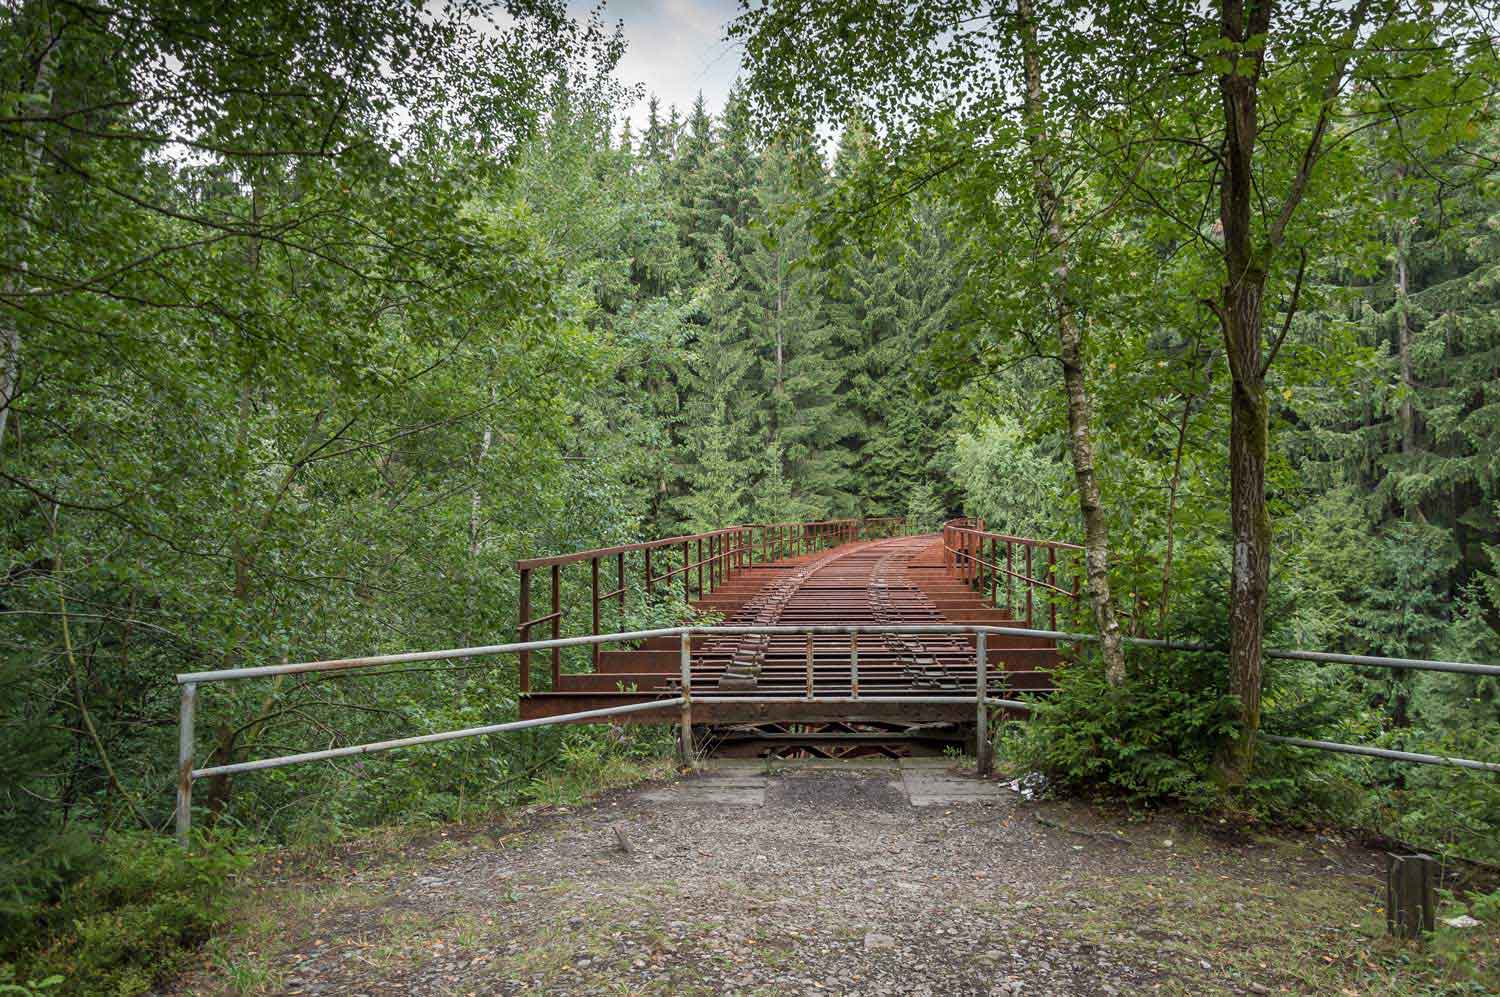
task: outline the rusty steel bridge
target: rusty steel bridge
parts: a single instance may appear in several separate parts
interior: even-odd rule
[[[521,718],[528,720],[612,711],[580,722],[658,722],[677,719],[677,698],[689,691],[700,746],[718,753],[835,756],[932,750],[955,742],[973,744],[979,662],[977,633],[908,631],[957,624],[1054,629],[1077,603],[1081,560],[1078,545],[990,533],[979,520],[952,520],[938,533],[908,534],[902,519],[887,518],[746,526],[519,562],[519,641],[630,630],[631,611],[654,606],[715,632],[650,637],[615,650],[596,643],[572,651],[553,645],[542,669],[527,650],[519,653]],[[1060,652],[1051,638],[989,634],[988,691],[999,696],[1048,692]]]

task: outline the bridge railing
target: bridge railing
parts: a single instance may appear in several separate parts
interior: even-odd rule
[[[965,624],[915,624],[911,625],[688,626],[473,647],[401,653],[179,674],[175,678],[181,689],[177,777],[176,832],[182,845],[190,842],[193,782],[202,779],[558,724],[604,720],[633,713],[678,710],[680,759],[688,766],[694,763],[693,734],[692,637],[698,635],[848,635],[850,639],[849,696],[815,696],[810,673],[806,696],[768,696],[749,694],[696,696],[700,703],[768,704],[786,702],[853,704],[874,700],[884,703],[974,705],[980,772],[988,772],[993,761],[987,730],[989,708],[1030,711],[1046,707],[1044,702],[1000,698],[989,695],[989,678],[1010,673],[988,669],[988,635],[1018,636],[1070,642],[1097,642],[1097,635],[1028,628]],[[680,687],[647,701],[585,711],[324,749],[196,768],[195,719],[199,686],[299,674],[341,672],[401,664],[484,657],[557,648],[625,642],[671,636],[679,637]],[[975,692],[971,695],[926,696],[898,695],[861,696],[859,685],[859,635],[973,635],[975,643]],[[1265,649],[1265,658],[1365,667],[1500,676],[1500,665],[1342,654],[1305,650]],[[1295,747],[1359,755],[1409,763],[1439,765],[1500,774],[1500,761],[1486,761],[1263,733],[1262,739]],[[1126,644],[1189,652],[1224,653],[1224,648],[1126,636]]]
[[[943,535],[945,564],[951,572],[982,593],[987,592],[991,605],[1003,605],[1015,614],[1030,627],[1035,626],[1038,601],[1042,603],[1052,629],[1058,626],[1058,605],[1072,605],[1079,601],[1083,573],[1082,546],[1065,542],[1028,538],[986,531],[983,519],[953,519],[944,524]],[[1017,602],[1018,590],[1024,601]]]
[[[679,586],[683,603],[699,602],[745,569],[760,563],[819,552],[843,543],[899,535],[904,527],[904,517],[871,518],[735,525],[712,531],[517,561],[519,594],[517,637],[522,643],[530,641],[537,629],[545,627],[553,640],[561,639],[565,629],[582,630],[593,636],[604,632],[602,617],[607,606],[613,601],[617,626],[626,627],[630,592],[643,603],[652,602]],[[567,620],[564,569],[574,565],[587,565],[589,614],[587,621]],[[533,691],[530,650],[521,652],[519,661],[521,693]],[[551,688],[557,688],[562,670],[562,645],[550,645]],[[544,597],[549,608],[541,615],[533,615],[539,578],[545,579]],[[597,668],[599,647],[596,643],[590,652]]]

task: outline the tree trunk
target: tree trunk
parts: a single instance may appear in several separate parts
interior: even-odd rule
[[[1052,183],[1043,108],[1036,24],[1031,0],[1018,0],[1017,13],[1024,55],[1026,136],[1031,156],[1036,194],[1049,248],[1056,257],[1052,283],[1059,348],[1066,397],[1071,452],[1085,531],[1085,558],[1089,592],[1109,684],[1121,685],[1126,673],[1120,629],[1109,586],[1109,535],[1095,472],[1091,434],[1091,403],[1086,384],[1085,338],[1070,297],[1070,247],[1063,227],[1061,199]]]
[[[1175,517],[1181,480],[1181,469],[1188,427],[1196,395],[1189,394],[1184,397],[1183,410],[1178,422],[1172,474],[1169,482],[1168,503],[1164,529],[1165,535],[1165,549],[1162,571],[1162,583],[1159,610],[1158,637],[1165,637],[1169,611],[1172,565],[1173,567]]]
[[[3,449],[11,408],[19,388],[22,343],[19,325],[19,309],[4,308],[3,301],[20,302],[29,291],[27,276],[30,248],[30,218],[35,216],[36,187],[42,164],[42,146],[26,139],[23,133],[22,144],[21,212],[15,223],[13,239],[17,269],[5,277],[3,290],[0,294],[0,454]],[[51,106],[51,75],[60,42],[45,8],[35,4],[32,11],[41,15],[42,23],[38,25],[42,46],[34,61],[35,68],[29,90]]]
[[[1401,220],[1394,239],[1395,259],[1394,289],[1396,298],[1396,324],[1395,337],[1399,363],[1402,395],[1398,411],[1400,435],[1400,453],[1409,460],[1417,451],[1417,429],[1414,399],[1416,388],[1412,350],[1413,332],[1410,313],[1409,290],[1409,260],[1411,227],[1409,221]],[[1402,500],[1403,513],[1409,519],[1419,522],[1427,522],[1418,502]],[[1404,169],[1398,168],[1396,173],[1398,182],[1404,178]]]
[[[1233,55],[1218,81],[1225,118],[1220,212],[1226,273],[1217,308],[1231,377],[1230,480],[1232,551],[1229,615],[1229,691],[1237,700],[1237,731],[1220,746],[1216,763],[1217,775],[1225,785],[1243,785],[1253,761],[1255,737],[1259,727],[1264,609],[1268,584],[1271,525],[1265,497],[1265,470],[1268,452],[1268,407],[1262,362],[1263,297],[1267,277],[1264,258],[1256,253],[1252,220],[1254,190],[1253,157],[1258,134],[1258,87],[1264,47]],[[1268,33],[1271,3],[1251,3],[1247,12],[1245,0],[1221,0],[1221,36],[1239,53],[1247,39]]]

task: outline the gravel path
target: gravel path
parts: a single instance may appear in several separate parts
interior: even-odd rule
[[[1289,863],[1254,845],[1228,848],[1169,822],[1115,823],[1080,805],[1027,803],[1008,789],[946,805],[913,806],[903,773],[893,765],[765,771],[745,768],[685,781],[665,803],[662,785],[612,794],[568,814],[532,818],[530,826],[491,838],[424,847],[395,868],[352,855],[318,908],[284,914],[280,944],[257,988],[269,992],[340,994],[680,993],[1005,994],[1108,994],[1153,991],[1201,992],[1196,982],[1218,977],[1212,961],[1171,954],[1130,933],[1131,912],[1110,911],[1110,884],[1122,876],[1169,890],[1181,873],[1223,880],[1247,875],[1247,862],[1295,879],[1315,869],[1368,878],[1368,855],[1323,853]],[[714,783],[753,787],[759,777],[764,791],[728,803]],[[1116,920],[1102,934],[1071,930],[1103,911]],[[211,974],[182,983],[187,992],[215,989],[222,981]],[[1271,992],[1259,984],[1227,985],[1227,992]]]

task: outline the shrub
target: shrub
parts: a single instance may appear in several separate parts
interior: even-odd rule
[[[1109,687],[1097,658],[1088,656],[1055,672],[1056,691],[1027,722],[1006,726],[1005,754],[1046,774],[1052,784],[1062,791],[1116,795],[1134,801],[1175,799],[1206,808],[1217,796],[1207,777],[1215,743],[1231,723],[1231,702],[1223,690],[1223,677],[1199,660],[1208,656],[1132,653],[1130,678],[1119,688]]]
[[[61,976],[46,993],[128,995],[143,991],[178,968],[190,950],[204,941],[224,916],[231,896],[225,883],[249,861],[223,844],[211,844],[190,853],[179,849],[170,838],[143,833],[118,833],[90,842],[87,861],[71,868],[88,869],[80,877],[34,893],[28,907],[16,899],[7,913],[7,930],[0,940],[0,992],[8,985],[26,992]]]

